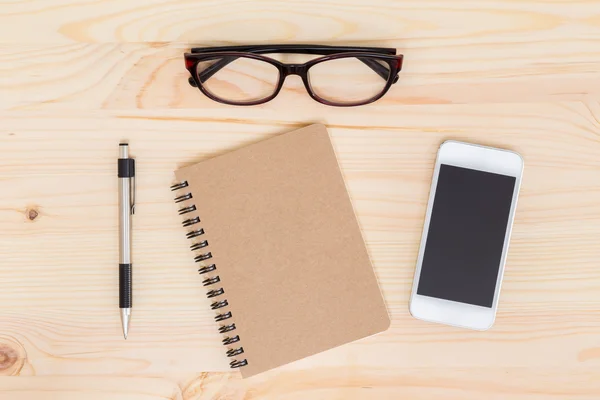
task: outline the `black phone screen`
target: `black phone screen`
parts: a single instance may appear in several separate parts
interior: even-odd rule
[[[509,218],[516,178],[509,176],[442,164],[440,168],[418,286],[416,294],[486,307],[492,307],[495,290]]]

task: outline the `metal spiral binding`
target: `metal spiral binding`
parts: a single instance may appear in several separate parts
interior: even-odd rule
[[[204,234],[204,231],[201,227],[200,229],[188,232],[186,235],[187,238],[190,239],[200,236]]]
[[[215,283],[220,282],[220,278],[219,276],[215,276],[217,277],[208,278],[203,281],[203,286],[208,286]]]
[[[240,341],[240,339],[238,335],[231,337],[227,337],[221,342],[225,345],[229,345]]]
[[[214,271],[216,270],[216,266],[213,264],[205,267],[203,267],[198,270],[199,274],[203,274]]]
[[[208,246],[208,241],[204,240],[205,241],[198,242],[190,246],[190,249],[193,251],[195,251],[207,246]]]
[[[200,222],[200,218],[198,217],[194,217],[196,218],[191,218],[184,221],[182,223],[183,226],[186,227],[193,225]]]
[[[216,297],[223,294],[224,292],[223,288],[221,288],[214,290],[209,290],[211,291],[207,292],[207,297],[210,298]]]
[[[228,319],[232,317],[232,313],[231,312],[228,312],[223,314],[219,314],[215,317],[215,321],[220,322],[218,321],[222,321]]]
[[[243,348],[242,347],[235,349],[231,349],[227,351],[227,355],[228,357],[232,357],[243,353]]]
[[[178,210],[179,215],[182,215],[191,212],[196,211],[196,209],[195,205],[191,205],[193,206],[185,207],[184,207]]]
[[[228,302],[227,300],[224,300],[220,301],[216,301],[211,304],[211,309],[215,310],[228,306]]]
[[[195,239],[205,234],[204,228],[198,228],[187,232],[186,237],[189,239]],[[194,261],[200,263],[213,258],[211,251],[195,255]],[[200,217],[196,216],[185,219],[181,224],[185,227],[190,227],[201,222]],[[216,275],[208,277],[202,281],[203,286],[209,286],[214,285],[220,282],[220,277]],[[221,287],[216,289],[212,289],[207,292],[207,298],[217,298],[225,293],[224,289]],[[226,299],[221,300],[217,299],[210,306],[214,311],[228,306],[229,304]],[[201,275],[213,272],[217,269],[216,264],[209,264],[198,269],[198,273]],[[242,346],[235,348],[229,348],[226,353],[228,357],[235,357],[245,352]],[[197,251],[209,245],[208,240],[202,240],[192,244],[190,247],[191,251]],[[215,321],[219,322],[227,320],[233,317],[231,311],[218,313],[215,317]],[[225,346],[229,346],[240,341],[240,337],[237,335],[225,337],[222,342]],[[230,368],[237,368],[242,367],[248,364],[247,359],[235,359],[230,362]],[[192,204],[184,206],[178,210],[179,215],[187,214],[196,211],[196,206]],[[218,331],[223,334],[233,331],[237,328],[234,323],[224,325],[220,325]],[[185,193],[174,198],[176,204],[193,199],[192,193]],[[172,191],[180,190],[189,187],[187,180],[170,186]]]
[[[212,253],[210,252],[202,254],[194,257],[194,261],[197,262],[199,262],[212,258]]]

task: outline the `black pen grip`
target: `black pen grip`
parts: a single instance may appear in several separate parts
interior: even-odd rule
[[[119,264],[119,308],[132,308],[132,264]]]
[[[118,158],[118,177],[121,178],[130,178],[135,176],[135,159],[129,158],[124,159],[120,158],[119,160]]]

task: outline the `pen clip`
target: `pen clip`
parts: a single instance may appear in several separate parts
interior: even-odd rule
[[[136,189],[135,176],[131,177],[129,181],[130,181],[130,211],[131,215],[135,215],[135,193]]]

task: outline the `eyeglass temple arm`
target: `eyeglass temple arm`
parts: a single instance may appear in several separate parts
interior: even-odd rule
[[[353,51],[357,52],[362,51],[366,52],[371,51],[383,54],[396,54],[396,50],[387,48],[349,47],[317,46],[281,45],[281,47],[271,46],[252,47],[250,46],[241,46],[219,47],[206,49],[202,48],[193,48],[190,52],[197,54],[205,52],[226,51],[246,51],[257,54],[272,53],[276,52],[283,53],[313,54],[326,55]],[[216,73],[230,63],[236,60],[239,57],[226,57],[215,63],[200,73],[198,77],[201,82],[205,82]],[[387,80],[389,76],[389,70],[383,65],[372,59],[357,57],[357,58],[379,75],[382,79]],[[394,79],[394,84],[397,80],[398,79]]]
[[[191,49],[191,53],[196,54],[202,53],[217,52],[236,51],[241,52],[246,51],[260,54],[265,53],[288,53],[311,54],[324,55],[335,54],[343,52],[365,52],[392,55],[396,55],[396,48],[371,47],[349,46],[310,45],[300,44],[276,44],[274,45],[249,45],[231,46],[209,47],[199,47]]]
[[[361,61],[375,72],[383,79],[387,81],[389,77],[389,69],[385,66],[372,59],[357,57],[357,59]]]

